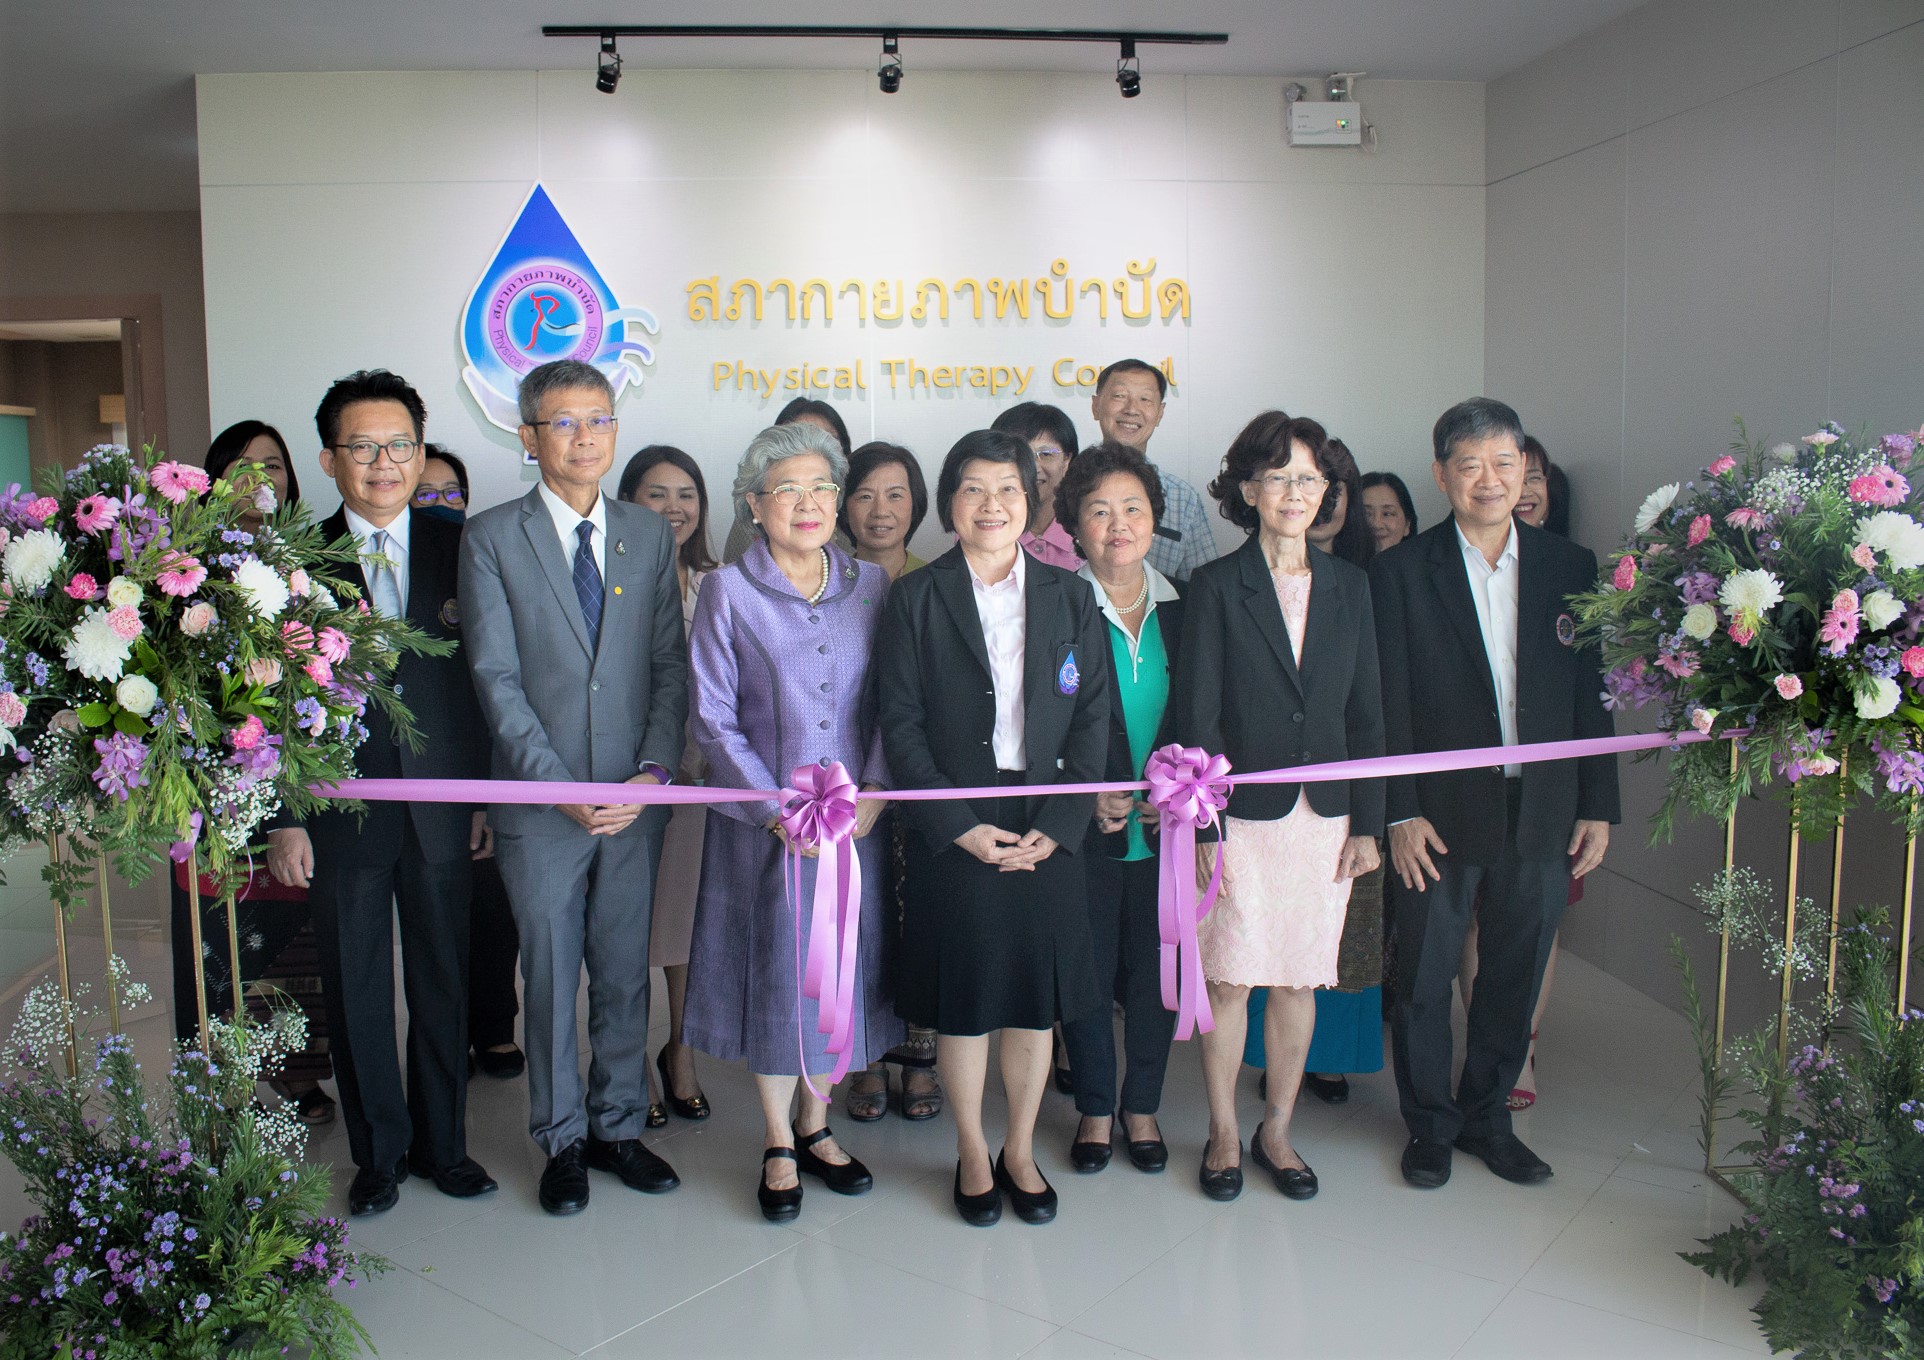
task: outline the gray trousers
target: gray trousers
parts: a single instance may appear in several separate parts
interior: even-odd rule
[[[640,1137],[647,1106],[648,948],[652,912],[653,868],[659,857],[659,833],[643,833],[638,825],[616,836],[591,836],[584,830],[561,836],[499,835],[496,852],[519,934],[523,984],[523,1041],[526,1049],[531,1137],[551,1157],[589,1134],[610,1142]],[[588,973],[590,1066],[585,1094],[580,1076],[575,1000],[584,963]]]

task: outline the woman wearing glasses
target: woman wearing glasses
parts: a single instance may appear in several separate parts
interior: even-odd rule
[[[1336,512],[1327,491],[1337,471],[1321,425],[1274,411],[1258,416],[1237,436],[1210,488],[1222,515],[1250,535],[1243,548],[1194,572],[1185,597],[1185,627],[1172,703],[1179,742],[1225,755],[1235,770],[1251,772],[1382,755],[1384,735],[1372,606],[1363,571],[1310,545],[1309,532]],[[1351,880],[1377,866],[1385,811],[1382,782],[1238,785],[1229,799],[1223,843],[1200,846],[1197,874],[1203,878],[1222,854],[1221,898],[1199,928],[1201,959],[1217,1028],[1201,1040],[1211,1127],[1198,1180],[1211,1199],[1233,1200],[1242,1188],[1240,1133],[1235,1114],[1235,1083],[1242,1063],[1250,989],[1265,987],[1266,1111],[1252,1139],[1252,1156],[1289,1199],[1316,1195],[1318,1179],[1291,1143],[1289,1128],[1315,1020],[1314,988],[1335,985]]]
[[[959,543],[923,570],[899,578],[890,595],[878,653],[882,725],[890,769],[901,788],[988,788],[990,796],[905,803],[909,826],[897,1009],[910,1024],[933,1027],[959,1139],[953,1202],[966,1222],[983,1227],[998,1220],[1005,1191],[1019,1216],[1035,1224],[1054,1218],[1057,1198],[1033,1156],[1033,1127],[1050,1068],[1050,1028],[1057,1019],[1076,1020],[1110,1003],[1096,978],[1081,850],[1094,808],[1094,795],[1024,798],[1022,785],[1101,780],[1109,748],[1110,666],[1106,626],[1087,582],[1025,555],[1019,542],[1037,506],[1036,467],[1029,445],[1012,434],[984,430],[967,435],[948,453],[937,484],[937,513]],[[991,1158],[981,1123],[990,1033],[998,1030],[1009,1126],[1002,1153]]]
[[[740,461],[734,487],[735,513],[753,526],[757,537],[739,561],[709,575],[699,593],[691,633],[691,722],[711,782],[724,788],[779,789],[800,765],[840,761],[864,789],[887,786],[876,716],[870,653],[889,584],[882,568],[855,560],[832,543],[846,459],[833,435],[799,422],[762,431]],[[757,1200],[769,1221],[792,1221],[800,1212],[803,1173],[841,1194],[862,1194],[873,1185],[869,1170],[840,1147],[827,1123],[830,1057],[815,1001],[798,997],[797,980],[807,945],[815,861],[804,861],[797,922],[784,886],[785,848],[776,801],[711,804],[707,817],[700,892],[690,949],[683,1039],[719,1060],[745,1060],[755,1077],[766,1128]],[[884,843],[869,834],[885,804],[861,801],[854,834],[863,881],[848,1070],[859,1072],[905,1036],[888,1000]]]

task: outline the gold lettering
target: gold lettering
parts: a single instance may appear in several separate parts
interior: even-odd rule
[[[720,310],[719,293],[719,276],[711,276],[705,279],[694,280],[687,285],[686,291],[688,295],[687,310],[688,318],[692,321],[715,320]]]
[[[1041,296],[1044,314],[1049,318],[1059,320],[1070,318],[1073,314],[1075,302],[1074,282],[1067,277],[1068,267],[1066,260],[1059,258],[1052,262],[1050,272],[1052,278],[1041,278],[1034,281],[1034,289]],[[1051,293],[1052,279],[1061,283],[1061,308],[1056,306]]]

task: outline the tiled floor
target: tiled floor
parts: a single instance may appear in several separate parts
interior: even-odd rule
[[[1429,1193],[1405,1188],[1396,1170],[1403,1138],[1387,1073],[1358,1079],[1347,1107],[1303,1103],[1296,1140],[1323,1180],[1319,1199],[1293,1204],[1253,1176],[1240,1202],[1222,1206],[1202,1198],[1193,1180],[1205,1124],[1196,1054],[1185,1044],[1173,1055],[1162,1124],[1175,1156],[1167,1175],[1144,1177],[1120,1159],[1098,1177],[1076,1177],[1064,1155],[1076,1119],[1068,1099],[1050,1094],[1044,1108],[1045,1169],[1063,1194],[1059,1221],[1034,1229],[1009,1216],[991,1231],[964,1227],[948,1205],[954,1153],[948,1123],[843,1125],[846,1141],[876,1171],[875,1191],[841,1199],[810,1183],[801,1219],[791,1227],[763,1223],[753,1200],[760,1132],[747,1074],[709,1062],[701,1070],[716,1115],[701,1125],[673,1122],[650,1141],[682,1172],[681,1190],[646,1198],[596,1174],[591,1207],[576,1219],[550,1220],[534,1203],[541,1158],[525,1137],[525,1083],[476,1079],[470,1098],[471,1150],[503,1183],[486,1201],[451,1201],[413,1180],[394,1211],[356,1224],[356,1239],[396,1267],[352,1296],[382,1356],[518,1360],[559,1357],[898,1355],[1094,1360],[1103,1357],[1367,1356],[1372,1357],[1701,1357],[1768,1353],[1747,1310],[1755,1294],[1710,1281],[1674,1255],[1734,1218],[1737,1204],[1696,1171],[1694,1071],[1683,1022],[1638,993],[1566,955],[1542,1043],[1543,1099],[1518,1130],[1558,1171],[1548,1185],[1516,1188],[1460,1156],[1451,1185]],[[0,894],[0,1017],[44,964],[52,936],[28,871]],[[167,956],[160,926],[125,918],[116,940],[147,982],[164,992]],[[152,1069],[169,1030],[157,1004],[130,1025]],[[27,1209],[11,1168],[0,1168],[0,1223],[16,1222]],[[99,958],[97,927],[74,927],[79,974]],[[337,1125],[312,1145],[316,1159],[344,1161],[345,1140]],[[1250,1073],[1244,1087],[1245,1135],[1261,1115]]]

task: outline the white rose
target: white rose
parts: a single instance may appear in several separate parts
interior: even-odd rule
[[[1895,710],[1900,698],[1900,690],[1894,679],[1875,677],[1870,679],[1868,691],[1861,689],[1857,692],[1855,705],[1858,716],[1870,720],[1886,718]]]
[[[1861,608],[1864,619],[1871,631],[1881,631],[1905,613],[1905,607],[1889,591],[1879,589],[1862,599]]]
[[[31,591],[47,586],[64,554],[64,544],[58,534],[44,529],[35,529],[23,533],[6,544],[4,555],[4,573],[7,581],[15,587]]]
[[[1715,608],[1707,603],[1700,603],[1690,606],[1685,612],[1682,622],[1682,630],[1688,636],[1698,641],[1704,641],[1710,638],[1716,630],[1718,622]]]
[[[139,583],[122,574],[111,579],[106,588],[106,598],[111,606],[118,607],[137,605],[143,599],[143,591]]]
[[[1635,517],[1635,528],[1638,533],[1648,533],[1654,528],[1664,513],[1671,507],[1681,488],[1679,483],[1670,483],[1655,490],[1645,498]]]
[[[154,684],[144,676],[132,675],[120,680],[115,691],[116,701],[121,708],[138,716],[145,717],[151,713],[158,700],[158,691]]]

